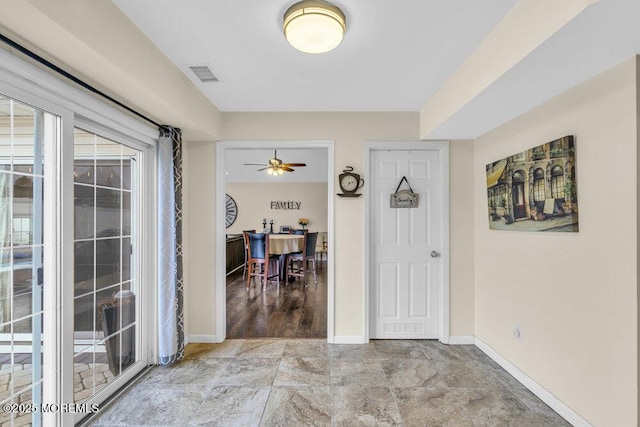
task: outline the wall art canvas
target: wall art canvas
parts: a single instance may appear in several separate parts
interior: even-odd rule
[[[489,228],[495,230],[561,232],[578,232],[578,203],[576,179],[575,144],[573,136],[566,136],[486,165],[486,172],[488,204]]]

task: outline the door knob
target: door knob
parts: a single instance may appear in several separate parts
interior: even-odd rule
[[[430,254],[432,258],[438,258],[440,255],[440,253],[436,251],[432,251]]]

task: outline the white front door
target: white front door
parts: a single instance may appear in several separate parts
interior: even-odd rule
[[[369,235],[370,249],[370,338],[393,339],[431,339],[439,337],[439,323],[440,253],[441,205],[442,182],[438,150],[371,150],[370,155],[370,203],[368,208],[371,215]],[[390,208],[390,195],[394,193],[402,177],[406,177],[414,193],[420,195],[417,208]],[[400,190],[409,188],[404,182]]]

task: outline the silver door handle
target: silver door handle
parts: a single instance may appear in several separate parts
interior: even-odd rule
[[[438,258],[440,255],[440,253],[436,251],[432,251],[430,254],[432,258]]]

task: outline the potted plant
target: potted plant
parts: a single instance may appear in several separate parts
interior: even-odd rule
[[[567,180],[564,185],[565,201],[563,204],[563,208],[566,213],[577,212],[577,189],[575,181]]]
[[[298,223],[301,227],[303,230],[309,224],[309,220],[310,219],[302,217],[304,218],[299,218]]]
[[[565,152],[564,148],[560,147],[555,147],[551,149],[551,157],[560,157],[565,155]]]
[[[537,160],[544,159],[546,156],[546,152],[541,148],[535,148],[532,154],[532,158],[533,160]]]

